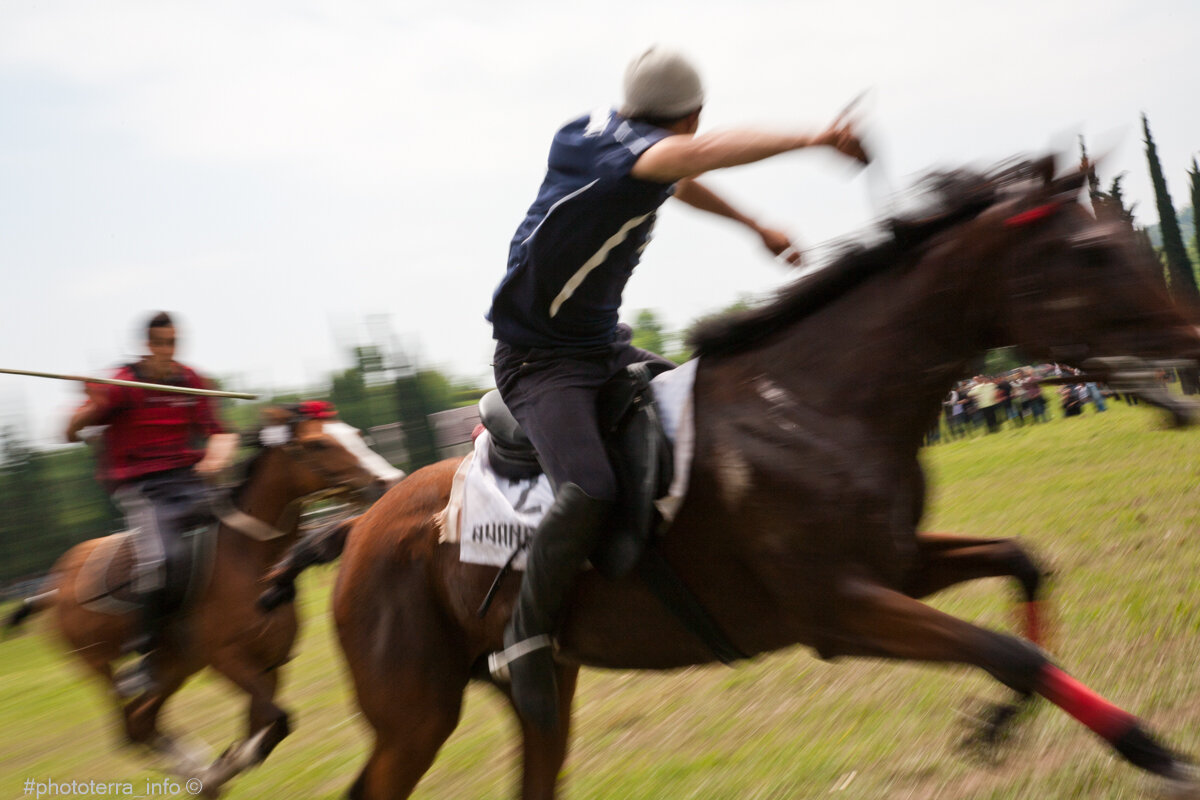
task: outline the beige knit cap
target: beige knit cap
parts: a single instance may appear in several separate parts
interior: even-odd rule
[[[619,111],[625,117],[649,117],[668,120],[682,117],[700,108],[704,100],[704,92],[699,75],[687,58],[677,51],[655,45],[631,61],[626,70],[624,80],[625,100]]]

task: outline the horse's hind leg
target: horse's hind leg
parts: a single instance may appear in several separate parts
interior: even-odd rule
[[[571,707],[576,688],[579,670],[578,666],[559,664],[557,671],[558,706],[560,717],[559,723],[555,730],[548,732],[524,720],[513,705],[514,712],[522,729],[522,800],[553,800],[556,792],[557,781],[567,754],[570,733]],[[510,703],[513,702],[511,692],[502,686]]]
[[[193,778],[203,767],[202,756],[182,745],[173,737],[158,729],[158,717],[164,704],[182,685],[182,679],[165,683],[154,693],[137,697],[126,702],[121,708],[127,738],[131,743],[143,745],[167,760],[167,770],[176,775],[186,778]]]
[[[939,533],[919,533],[916,538],[918,549],[917,563],[905,582],[904,590],[910,597],[921,598],[959,583],[983,578],[1011,576],[1019,582],[1023,591],[1025,635],[1033,642],[1041,644],[1042,626],[1038,595],[1042,580],[1042,572],[1026,551],[1013,539],[986,539]]]
[[[937,611],[909,597],[866,580],[850,578],[842,582],[837,594],[839,631],[832,633],[832,655],[853,655],[935,662],[961,663],[977,666],[1020,694],[1036,693],[1048,699],[1109,743],[1121,756],[1140,768],[1177,782],[1187,782],[1189,791],[1198,791],[1189,765],[1151,737],[1137,718],[1104,700],[1052,664],[1037,647],[1021,639],[989,631]]]

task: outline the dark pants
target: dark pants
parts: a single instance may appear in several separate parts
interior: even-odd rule
[[[1040,395],[1033,398],[1029,401],[1034,422],[1042,422],[1046,421],[1046,400]]]
[[[179,592],[180,576],[176,573],[184,559],[182,534],[207,514],[206,489],[204,483],[189,467],[155,474],[119,487],[112,495],[125,516],[127,525],[132,533],[137,564],[133,578],[133,590],[143,596],[169,589]]]
[[[616,480],[607,456],[597,420],[597,395],[600,387],[631,363],[649,361],[670,364],[666,359],[630,345],[631,331],[624,325],[618,327],[618,339],[611,344],[584,348],[523,348],[497,341],[494,367],[496,382],[500,395],[536,449],[543,467],[555,486],[574,483],[593,499],[611,501],[616,500]]]

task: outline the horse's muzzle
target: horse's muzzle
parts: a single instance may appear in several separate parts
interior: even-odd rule
[[[1197,364],[1195,360],[1177,359],[1145,360],[1130,356],[1090,358],[1081,365],[1085,373],[1098,375],[1114,391],[1133,394],[1147,403],[1165,410],[1170,415],[1173,427],[1186,427],[1195,423],[1200,417],[1200,403],[1170,393],[1161,379],[1166,371],[1196,369]]]

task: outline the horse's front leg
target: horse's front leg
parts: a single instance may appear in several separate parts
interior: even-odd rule
[[[267,664],[246,649],[228,644],[211,659],[211,666],[250,696],[247,737],[231,745],[220,757],[201,773],[205,793],[216,797],[222,786],[241,772],[262,762],[290,731],[288,714],[273,701],[278,683],[278,675],[274,665]]]
[[[1043,578],[1041,570],[1015,539],[984,539],[944,533],[917,533],[918,556],[915,568],[904,585],[905,593],[915,598],[927,596],[955,584],[982,578],[1012,576],[1021,586],[1024,633],[1030,641],[1040,646],[1044,644],[1041,602],[1037,594]],[[993,755],[996,747],[1007,734],[1013,722],[1029,704],[1033,696],[1024,692],[1008,702],[996,703],[984,709],[980,714],[981,725],[966,738],[964,744],[987,756]]]
[[[1032,642],[1041,645],[1043,630],[1038,593],[1043,579],[1043,572],[1015,539],[983,539],[943,533],[917,533],[918,557],[914,568],[906,579],[902,590],[912,598],[922,598],[956,584],[981,578],[1011,576],[1019,582],[1023,594],[1025,635]]]
[[[1189,762],[1166,748],[1148,733],[1140,719],[1108,702],[1055,666],[1040,649],[1027,641],[980,628],[934,609],[910,597],[858,576],[843,576],[836,592],[837,624],[828,637],[830,655],[852,655],[932,662],[959,663],[979,667],[1021,695],[1041,695],[1101,737],[1132,765],[1168,779],[1179,797],[1200,797],[1200,783]]]

